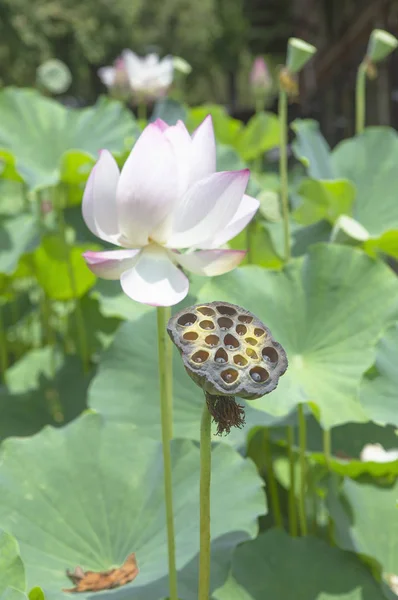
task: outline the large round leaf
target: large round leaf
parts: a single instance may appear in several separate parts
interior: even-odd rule
[[[130,553],[135,552],[140,572],[134,582],[109,593],[112,597],[156,600],[167,596],[167,540],[165,518],[161,444],[142,437],[127,424],[117,424],[104,420],[99,414],[87,414],[62,429],[47,428],[28,440],[9,439],[3,443],[0,470],[0,523],[14,535],[19,542],[29,585],[41,584],[47,598],[60,598],[62,589],[72,587],[65,570],[80,566],[85,570],[103,571],[122,564]],[[223,541],[226,552],[242,540],[256,536],[258,516],[266,512],[261,480],[252,461],[243,458],[227,445],[219,444],[212,453],[212,539]],[[183,575],[185,567],[192,570],[190,562],[198,552],[199,536],[199,448],[191,441],[179,440],[172,443],[175,526],[178,570]],[[190,593],[184,596],[187,600],[196,599],[197,578],[186,585]]]
[[[199,294],[200,301],[226,300],[245,307],[255,313],[271,330],[276,340],[282,344],[288,355],[289,367],[273,393],[251,403],[255,408],[263,409],[274,415],[284,415],[299,403],[310,402],[317,406],[322,424],[328,427],[351,421],[366,421],[367,416],[359,401],[359,386],[363,373],[373,364],[377,339],[397,302],[398,294],[398,281],[389,268],[367,257],[363,252],[346,247],[319,244],[311,249],[306,258],[292,261],[282,272],[272,272],[256,267],[244,267],[224,276],[208,281]]]
[[[20,590],[25,590],[25,577],[24,566],[20,554],[18,544],[14,537],[8,533],[0,529],[0,596],[9,586]]]
[[[342,547],[365,555],[377,560],[381,564],[383,572],[390,574],[398,574],[398,521],[397,516],[398,480],[392,485],[376,485],[370,482],[360,482],[346,478],[342,486],[343,503],[336,496],[331,498],[329,507],[335,524],[335,532],[338,544]]]
[[[18,262],[22,255],[33,250],[40,243],[40,232],[38,220],[29,214],[18,214],[18,215],[0,220],[0,272],[11,276],[17,268]]]
[[[71,150],[77,150],[96,158],[98,151],[104,148],[120,153],[124,148],[124,139],[134,134],[134,122],[130,113],[119,103],[102,99],[93,107],[82,109],[69,109],[53,100],[40,95],[37,91],[26,89],[7,88],[0,93],[0,112],[2,116],[2,122],[0,134],[0,147],[10,151],[15,155],[17,169],[31,188],[43,187],[57,184],[61,175],[61,163],[66,153]]]
[[[89,392],[89,405],[106,417],[121,423],[129,423],[146,436],[156,440],[161,439],[158,369],[156,315],[150,312],[134,322],[123,324],[118,331],[110,348],[103,354],[97,375],[94,379]],[[201,415],[204,399],[203,391],[194,384],[185,371],[179,353],[175,350],[173,357],[173,416],[175,437],[182,437],[198,440]],[[226,440],[231,443],[242,444],[250,427],[256,425],[272,425],[280,423],[281,419],[274,418],[262,411],[253,409],[250,404],[245,403],[246,425],[242,430],[232,429]],[[117,401],[115,401],[115,382],[117,382]]]
[[[377,348],[375,367],[363,381],[361,393],[361,403],[366,411],[374,421],[384,424],[392,424],[398,427],[398,413],[397,409],[398,393],[398,374],[397,367],[398,345],[398,325],[393,325],[386,333],[380,341]]]
[[[325,542],[315,538],[291,538],[284,531],[272,530],[261,535],[254,541],[243,544],[235,551],[234,555],[231,580],[213,596],[217,600],[286,600],[290,598],[297,600],[383,600],[384,596],[368,570],[354,555],[328,546]]]

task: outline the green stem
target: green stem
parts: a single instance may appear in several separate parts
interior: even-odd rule
[[[289,463],[290,484],[288,498],[289,520],[289,532],[292,537],[296,537],[298,533],[296,508],[295,489],[295,459],[293,450],[294,442],[294,430],[292,426],[287,426],[287,444]]]
[[[139,120],[147,121],[147,107],[145,103],[146,102],[141,101],[138,103],[137,110],[137,115]]]
[[[171,355],[171,342],[167,335],[166,326],[171,314],[170,307],[157,307],[158,342],[159,366],[160,388],[160,401],[163,457],[164,467],[164,483],[168,549],[169,583],[169,590],[170,600],[178,600],[177,585],[177,574],[175,556],[175,541],[173,507],[172,471],[171,450],[172,428],[172,378]]]
[[[277,484],[273,466],[271,446],[270,442],[269,429],[265,427],[263,431],[264,447],[264,454],[268,485],[270,495],[272,511],[274,516],[275,524],[278,528],[283,528],[283,522],[279,499]]]
[[[0,306],[0,361],[1,375],[1,379],[5,384],[6,378],[6,373],[8,366],[8,361],[7,342],[6,333],[4,327],[2,310]]]
[[[331,470],[331,429],[323,429],[323,450],[325,458],[326,466],[329,474]],[[329,514],[328,516],[328,521],[327,528],[330,545],[334,545],[333,532],[333,522]]]
[[[299,514],[300,526],[302,537],[307,535],[306,506],[305,508],[307,464],[306,466],[306,423],[303,404],[298,404],[299,430],[299,447],[300,469],[299,503]]]
[[[60,238],[64,247],[64,254],[73,298],[75,302],[75,313],[77,332],[79,340],[80,353],[85,373],[89,370],[89,354],[87,337],[83,313],[81,307],[77,292],[77,287],[75,275],[71,259],[69,246],[67,241],[65,224],[62,201],[62,195],[55,204],[57,212]]]
[[[365,128],[366,110],[366,66],[363,61],[358,68],[356,82],[356,134],[361,134]]]
[[[279,94],[279,104],[278,108],[280,129],[280,154],[279,167],[281,192],[281,207],[283,219],[284,241],[284,253],[286,263],[290,258],[291,254],[290,245],[290,230],[289,215],[288,192],[288,176],[287,153],[287,143],[288,97],[286,92],[280,89]]]
[[[252,221],[247,225],[246,230],[246,237],[247,253],[246,258],[247,256],[247,261],[249,264],[253,264],[254,260],[253,253],[253,245],[252,243],[254,230],[256,225],[255,224],[254,217]]]
[[[211,555],[210,532],[210,494],[211,472],[211,415],[205,401],[203,409],[201,422],[200,445],[200,547],[199,570],[199,581],[198,600],[208,600],[210,588],[210,561]]]

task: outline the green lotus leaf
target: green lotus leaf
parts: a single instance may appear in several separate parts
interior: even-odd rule
[[[175,100],[171,98],[162,98],[157,101],[154,106],[153,112],[151,117],[151,121],[154,121],[159,118],[166,122],[167,124],[171,125],[175,125],[178,120],[185,121],[187,117],[187,110],[186,106]]]
[[[152,312],[130,323],[124,323],[119,329],[112,344],[102,355],[96,375],[90,387],[88,405],[111,420],[121,423],[130,423],[130,426],[151,439],[159,440],[161,436],[159,405],[159,393],[158,370],[156,315]],[[174,436],[199,440],[199,428],[204,399],[203,392],[195,385],[187,374],[177,351],[173,354],[173,404]],[[233,429],[225,441],[235,445],[242,445],[251,426],[284,424],[285,420],[273,417],[262,411],[252,409],[251,404],[245,403],[246,423],[244,429]],[[109,400],[115,396],[115,381],[117,381],[117,402]],[[191,297],[189,304],[194,304]]]
[[[33,250],[40,242],[40,231],[37,219],[29,214],[21,214],[11,217],[0,219],[0,272],[10,276],[15,272],[20,258],[24,254]]]
[[[4,591],[0,596],[0,600],[28,600],[28,598],[26,594],[20,590],[17,589],[13,587],[7,587]]]
[[[0,213],[1,217],[15,215],[19,214],[25,210],[24,188],[22,183],[6,179],[0,181]]]
[[[330,496],[329,506],[335,526],[335,533],[337,544],[342,547],[369,557],[377,561],[382,567],[382,571],[387,574],[398,574],[398,523],[397,514],[398,480],[393,484],[377,485],[366,480],[361,482],[350,479],[345,479],[342,484],[340,499],[335,493]]]
[[[124,141],[126,137],[134,134],[134,123],[131,113],[119,103],[101,98],[94,107],[79,109],[67,108],[55,101],[40,95],[36,90],[8,88],[0,92],[0,111],[2,115],[2,126],[0,134],[0,148],[13,153],[16,158],[16,169],[31,189],[55,185],[59,182],[65,153],[71,150],[79,150],[96,158],[100,149],[105,148],[113,152],[121,152],[125,146]]]
[[[244,160],[249,161],[254,159],[275,147],[280,143],[280,129],[278,117],[272,113],[260,112],[253,116],[241,131],[234,145],[237,151]]]
[[[0,597],[9,586],[21,591],[25,590],[25,572],[23,563],[21,558],[18,544],[15,538],[10,534],[0,529]]]
[[[86,401],[87,389],[93,373],[84,374],[80,359],[73,356],[65,357],[56,370],[55,375],[51,374],[51,349],[47,347],[29,352],[6,373],[11,374],[7,381],[8,386],[0,388],[0,441],[11,436],[29,436],[37,432],[47,424],[58,425],[66,423],[77,417],[86,407]],[[18,373],[26,376],[26,380],[17,380]]]
[[[110,344],[120,323],[120,318],[106,317],[101,310],[98,300],[92,297],[84,296],[80,302],[80,310],[83,317],[86,335],[86,343],[89,356],[93,355],[97,352],[101,351]],[[76,309],[68,315],[68,322],[67,320],[69,338],[76,343],[79,338],[78,321]]]
[[[351,213],[354,200],[356,194],[356,190],[352,183],[346,180],[332,180],[304,179],[300,185],[297,191],[302,200],[302,204],[294,211],[293,216],[298,222],[304,225],[310,225],[322,220],[328,220],[332,225],[341,214],[347,215]]]
[[[243,265],[252,264],[259,265],[266,268],[279,269],[283,266],[283,257],[278,253],[279,247],[277,249],[270,231],[270,224],[255,219],[250,224],[250,228],[243,231],[228,243],[229,247],[237,250],[248,248],[248,236],[250,230],[250,255],[246,255],[245,259],[242,262]]]
[[[282,344],[287,353],[289,364],[286,374],[281,378],[277,389],[267,396],[251,402],[252,406],[276,416],[283,416],[299,403],[313,403],[318,409],[322,425],[327,428],[350,421],[365,421],[369,419],[359,400],[359,387],[362,377],[374,361],[376,342],[396,306],[398,286],[397,278],[388,267],[369,258],[361,251],[348,247],[320,244],[311,248],[305,259],[295,259],[280,272],[270,272],[257,267],[243,267],[227,275],[209,280],[199,293],[199,301],[224,300],[243,306],[258,316],[271,330],[275,339]]]
[[[283,531],[274,529],[260,535],[256,540],[243,544],[237,548],[234,554],[231,577],[227,584],[213,595],[216,600],[286,600],[290,597],[299,600],[383,600],[384,596],[368,570],[355,555],[329,546],[322,540],[310,537],[302,538],[291,538]]]
[[[96,278],[88,268],[82,255],[85,251],[93,249],[91,244],[70,247],[65,245],[61,239],[55,235],[47,235],[42,240],[40,247],[35,251],[34,256],[35,273],[38,281],[48,296],[49,297],[56,300],[68,300],[81,297],[95,284]],[[71,271],[73,271],[73,276],[71,280]]]
[[[192,131],[201,124],[202,121],[210,114],[212,117],[215,136],[218,143],[234,146],[243,127],[242,122],[229,116],[225,108],[221,106],[212,104],[206,104],[198,107],[193,107],[188,110],[187,125],[188,129]]]
[[[360,399],[362,405],[373,421],[383,424],[391,424],[398,427],[397,400],[398,378],[396,359],[398,351],[398,325],[393,325],[385,334],[378,343],[375,364],[375,368],[370,371],[368,375],[363,381]]]
[[[319,130],[319,125],[316,121],[308,119],[297,119],[290,125],[296,135],[296,138],[292,145],[295,156],[307,167],[308,174],[311,178],[331,180],[336,177],[334,166],[331,160],[330,149],[326,141]]]
[[[98,300],[99,304],[100,310],[104,317],[114,317],[131,321],[137,319],[142,315],[153,310],[150,306],[138,303],[131,300],[121,289],[119,282],[110,280],[98,279],[95,286],[90,293],[92,297]]]
[[[86,414],[67,426],[56,430],[50,427],[28,440],[9,439],[2,444],[0,471],[0,520],[18,540],[29,586],[40,583],[47,598],[63,598],[62,589],[73,587],[66,575],[66,569],[74,570],[78,564],[85,570],[102,571],[122,564],[130,553],[135,552],[140,573],[133,583],[103,594],[103,597],[157,600],[167,596],[167,540],[165,520],[161,444],[143,437],[132,430],[131,425],[106,421],[99,414]],[[224,444],[219,444],[212,451],[212,537],[214,541],[223,539],[227,554],[238,542],[255,537],[257,531],[257,518],[266,511],[261,479],[252,463]],[[182,574],[198,553],[199,537],[199,449],[194,442],[179,440],[172,443],[177,570]],[[194,600],[197,594],[197,578],[186,584],[190,592],[183,597]]]

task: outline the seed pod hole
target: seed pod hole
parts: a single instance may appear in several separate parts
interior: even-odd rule
[[[211,330],[215,328],[214,324],[212,321],[208,320],[204,320],[200,322],[199,325],[203,330]]]
[[[264,360],[269,361],[272,363],[277,363],[278,361],[278,354],[274,347],[264,347],[262,351],[262,355],[264,359]]]
[[[228,361],[228,355],[226,351],[222,348],[219,348],[216,353],[214,358],[215,362],[220,364],[227,363]]]
[[[238,348],[239,346],[240,345],[238,340],[231,334],[227,334],[224,338],[224,343],[227,349],[232,350]]]
[[[178,324],[185,327],[193,325],[197,319],[195,315],[191,313],[186,313],[188,314],[181,315],[178,320]]]
[[[250,370],[250,375],[253,381],[257,383],[264,383],[269,378],[269,374],[264,368],[257,366]]]
[[[218,345],[220,340],[219,341],[219,337],[215,335],[208,335],[205,339],[206,344],[212,347],[214,347]]]
[[[234,369],[230,368],[221,372],[221,376],[224,381],[228,384],[234,383],[237,380],[238,376],[238,372]]]
[[[198,351],[192,355],[192,361],[199,364],[200,363],[204,363],[209,357],[209,353],[203,350],[199,350],[201,351]]]
[[[202,314],[206,316],[215,316],[215,314],[216,314],[214,310],[208,307],[204,306],[202,307],[200,307],[196,310]]]
[[[246,337],[248,338],[245,338],[246,343],[247,343],[254,346],[257,345],[257,340],[251,337]]]
[[[248,315],[239,315],[238,318],[238,320],[242,323],[250,324],[253,320],[253,317],[252,317]]]
[[[219,313],[223,315],[234,316],[237,314],[235,309],[231,307],[222,305],[216,307]]]
[[[258,355],[257,354],[253,349],[249,348],[247,349],[246,350],[246,354],[251,358],[256,360],[258,359]]]
[[[233,358],[235,364],[239,366],[246,366],[248,361],[242,355],[235,355]]]
[[[230,318],[226,317],[222,317],[218,319],[218,324],[221,330],[224,331],[228,330],[229,329],[233,326],[233,322]]]
[[[245,325],[241,324],[238,324],[236,327],[236,332],[240,335],[245,335],[247,333],[247,329]]]
[[[194,341],[198,338],[198,334],[196,332],[192,331],[190,332],[184,333],[183,338],[184,340],[189,341]]]
[[[265,331],[264,330],[259,328],[255,328],[254,331],[254,335],[257,337],[262,337],[265,333]]]

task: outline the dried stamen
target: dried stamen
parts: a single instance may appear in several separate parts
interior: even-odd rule
[[[234,396],[213,395],[206,393],[206,401],[208,409],[213,418],[213,420],[217,425],[217,435],[229,434],[232,427],[242,428],[245,423],[245,416],[244,407],[241,405],[236,403]]]

